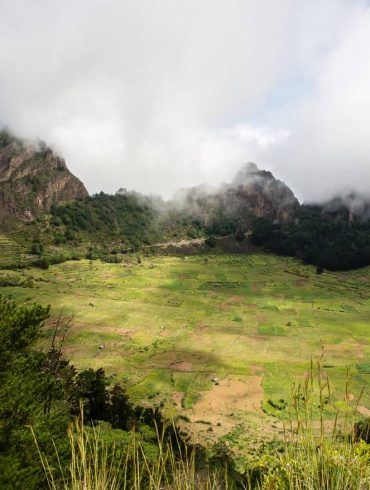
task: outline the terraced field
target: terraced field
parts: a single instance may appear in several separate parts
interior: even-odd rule
[[[14,267],[25,262],[28,257],[25,248],[20,245],[14,240],[8,236],[0,233],[0,268],[3,269]]]
[[[248,255],[213,255],[182,258],[168,257],[131,258],[122,264],[104,264],[98,261],[69,262],[53,266],[47,270],[1,271],[0,279],[5,277],[14,285],[1,288],[2,293],[19,301],[50,303],[54,317],[64,305],[64,314],[74,313],[73,325],[68,335],[65,353],[79,367],[104,367],[114,380],[125,384],[134,399],[140,402],[160,405],[167,415],[181,414],[185,426],[203,440],[221,437],[237,438],[250,430],[260,438],[266,432],[282,429],[274,418],[284,419],[292,381],[302,382],[309,368],[310,360],[324,354],[324,370],[330,377],[333,391],[338,393],[337,406],[343,404],[342,395],[347,367],[351,369],[352,381],[350,396],[355,400],[357,392],[366,387],[358,410],[365,415],[370,413],[369,377],[370,373],[370,268],[349,272],[316,274],[314,267],[302,265],[293,259],[260,254]]]

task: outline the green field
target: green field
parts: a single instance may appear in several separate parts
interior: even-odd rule
[[[64,314],[74,313],[73,325],[69,332],[64,353],[77,367],[102,367],[118,382],[123,382],[136,402],[160,405],[166,414],[180,413],[194,432],[210,438],[227,434],[232,438],[243,427],[262,427],[267,431],[276,426],[273,417],[286,418],[284,404],[289,397],[292,381],[302,382],[312,359],[324,355],[324,371],[330,376],[333,392],[337,390],[339,407],[348,366],[352,375],[351,397],[365,387],[360,409],[364,415],[370,411],[369,377],[370,373],[370,268],[347,272],[316,274],[315,268],[303,265],[294,259],[262,254],[248,255],[214,255],[187,257],[144,257],[141,262],[134,257],[119,265],[84,260],[54,265],[47,270],[1,271],[2,294],[21,302],[38,302],[51,305],[54,318],[64,305]]]

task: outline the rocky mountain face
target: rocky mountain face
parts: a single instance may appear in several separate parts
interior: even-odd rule
[[[88,192],[80,180],[69,171],[64,160],[57,155],[43,143],[30,144],[13,136],[7,131],[0,131],[0,225],[4,225],[17,219],[28,221],[32,220],[42,212],[48,210],[53,203],[61,203],[88,196]]]
[[[357,221],[366,223],[370,221],[370,195],[366,195],[354,192],[336,197],[319,205],[322,211],[323,216],[347,221],[351,223]]]
[[[230,184],[224,184],[218,188],[212,188],[201,186],[181,191],[177,198],[177,205],[188,213],[197,217],[207,224],[221,215],[228,218],[237,220],[247,228],[255,217],[263,217],[268,218],[277,223],[284,223],[293,220],[300,206],[298,201],[291,190],[282,182],[274,177],[271,172],[261,170],[253,163],[246,163]]]

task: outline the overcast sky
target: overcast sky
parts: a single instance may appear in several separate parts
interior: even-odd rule
[[[70,169],[83,180],[90,192],[114,192],[120,187],[169,196],[178,188],[206,182],[212,184],[231,179],[243,162],[253,161],[289,184],[301,200],[317,200],[348,190],[370,191],[370,2],[360,0],[0,0],[0,121],[22,136],[45,139],[64,156]]]

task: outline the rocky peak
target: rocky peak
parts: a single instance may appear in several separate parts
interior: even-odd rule
[[[255,163],[246,163],[235,176],[231,183],[222,185],[217,188],[210,188],[206,186],[200,186],[184,190],[177,194],[176,202],[177,206],[200,219],[207,224],[223,216],[243,224],[247,230],[252,221],[257,217],[265,217],[279,223],[288,222],[294,219],[300,205],[293,193],[284,183],[274,177],[271,172],[259,169]]]
[[[0,223],[6,223],[15,218],[26,220],[33,220],[41,211],[47,211],[53,203],[60,203],[88,196],[87,191],[82,182],[69,171],[64,160],[43,142],[30,143],[15,137],[7,131],[0,131]]]
[[[234,208],[237,213],[244,216],[251,215],[259,217],[267,217],[277,222],[286,222],[291,220],[294,216],[299,207],[299,203],[290,188],[283,182],[275,178],[271,171],[261,170],[253,163],[246,163],[237,174],[228,188],[226,193],[228,203]]]

